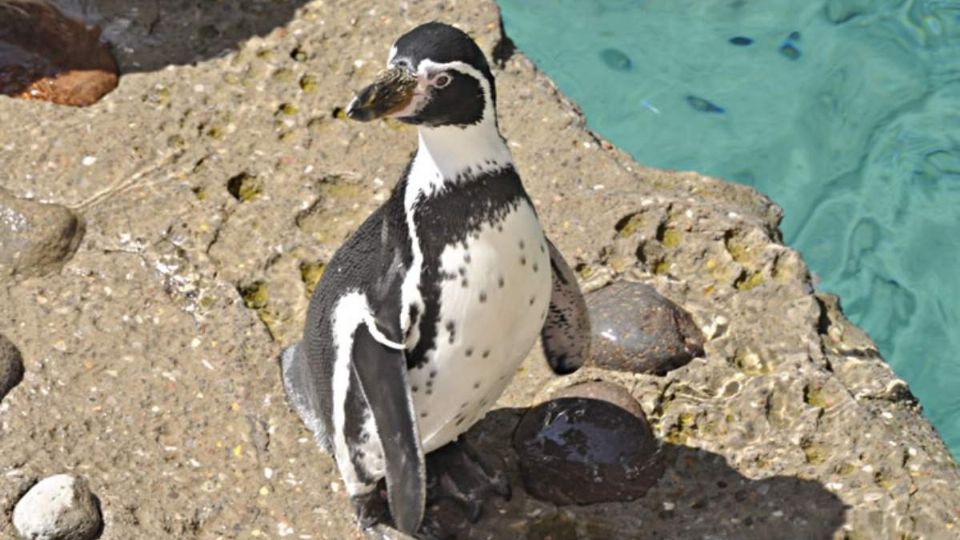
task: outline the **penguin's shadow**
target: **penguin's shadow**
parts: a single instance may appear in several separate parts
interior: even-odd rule
[[[467,438],[476,449],[504,465],[513,487],[513,497],[508,501],[494,497],[487,499],[479,522],[470,524],[455,512],[435,508],[448,528],[454,531],[457,538],[515,538],[521,535],[529,539],[549,538],[556,540],[667,538],[693,539],[710,538],[753,539],[786,538],[830,538],[841,527],[847,506],[818,482],[790,476],[775,476],[759,479],[748,478],[729,465],[723,456],[708,451],[665,442],[660,453],[665,466],[663,476],[643,497],[631,502],[558,506],[535,499],[524,491],[512,442],[514,429],[527,409],[503,408],[491,412],[467,433]]]

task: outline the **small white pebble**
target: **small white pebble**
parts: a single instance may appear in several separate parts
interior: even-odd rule
[[[842,483],[836,482],[830,482],[825,485],[825,487],[831,490],[836,491],[843,489],[844,485]]]
[[[201,340],[196,337],[192,339],[190,344],[191,348],[195,349],[201,344]]]
[[[263,471],[264,477],[269,480],[273,477],[274,473],[273,469],[269,467],[265,467]]]
[[[672,511],[676,508],[676,504],[672,502],[666,501],[664,503],[663,501],[663,506],[664,510],[668,511]]]
[[[739,214],[736,212],[730,211],[732,212],[728,212],[728,218],[733,219],[735,219],[739,217]]]
[[[773,517],[774,517],[778,518],[783,517],[784,514],[783,511],[779,510],[772,512]]]
[[[339,493],[340,487],[339,483],[335,481],[330,483],[330,490],[335,493]]]
[[[89,155],[84,157],[83,157],[81,162],[83,166],[90,166],[96,163],[97,159],[95,156]]]
[[[606,187],[602,184],[597,184],[593,186],[592,189],[596,191],[602,190]]]
[[[205,89],[204,85],[200,84],[196,84],[195,86],[194,84],[193,90],[198,93],[202,93],[206,90]]]

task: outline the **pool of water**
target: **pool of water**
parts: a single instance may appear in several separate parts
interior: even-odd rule
[[[960,458],[960,0],[532,0],[500,0],[507,35],[585,111],[589,126],[632,154],[639,162],[662,168],[692,170],[758,187],[786,210],[782,227],[786,242],[800,251],[819,280],[818,289],[840,294],[847,315],[870,333],[896,372],[907,380],[955,455]]]

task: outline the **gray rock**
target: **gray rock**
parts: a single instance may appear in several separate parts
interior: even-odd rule
[[[102,525],[102,518],[96,501],[86,482],[83,478],[65,474],[58,474],[44,479],[31,488],[18,502],[13,513],[13,523],[21,537],[27,540],[90,540],[98,536]]]
[[[521,474],[526,490],[537,498],[562,505],[571,503],[584,504],[631,501],[644,495],[663,473],[663,465],[658,458],[659,446],[646,419],[636,403],[627,410],[614,403],[633,399],[627,391],[624,397],[613,384],[583,389],[589,397],[580,397],[576,390],[567,392],[572,397],[560,397],[532,408],[524,415],[514,434],[513,445],[518,455]],[[614,402],[596,399],[610,393]]]
[[[83,223],[72,211],[60,205],[40,203],[32,200],[18,198],[0,188],[0,279],[9,276],[40,276],[57,271],[76,249],[83,235]]]
[[[586,299],[590,315],[593,333],[591,364],[604,368],[641,373],[662,374],[687,364],[692,358],[703,355],[703,337],[689,314],[681,308],[661,295],[651,286],[635,282],[619,281],[588,294]]]
[[[22,381],[24,371],[21,354],[17,347],[4,336],[0,333],[0,401],[14,387]]]

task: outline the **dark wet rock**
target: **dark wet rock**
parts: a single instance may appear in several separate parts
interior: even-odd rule
[[[753,39],[743,36],[737,36],[729,39],[729,42],[734,45],[741,46],[748,46],[753,43]]]
[[[629,391],[621,385],[606,381],[588,381],[559,389],[550,394],[550,399],[569,398],[580,398],[605,401],[621,408],[637,417],[646,418],[640,405]]]
[[[609,68],[619,71],[629,71],[632,67],[632,62],[626,54],[619,50],[611,48],[601,50],[600,55],[601,59]]]
[[[57,204],[47,204],[25,199],[18,199],[0,188],[0,280],[5,276],[41,276],[58,270],[75,251],[83,235],[83,222],[70,210]]]
[[[4,336],[0,333],[0,401],[13,388],[22,381],[24,371],[21,354],[17,347]]]
[[[526,413],[514,433],[513,446],[518,455],[521,474],[526,490],[535,497],[558,504],[585,504],[630,501],[643,496],[662,474],[663,466],[658,457],[658,444],[644,416],[638,416],[610,402],[580,397],[564,397],[538,405]]]
[[[712,113],[724,113],[725,109],[717,105],[706,99],[691,95],[687,95],[685,99],[690,106],[695,110],[699,112]]]
[[[703,337],[689,314],[674,303],[660,295],[654,288],[640,283],[621,281],[587,294],[587,303],[593,331],[591,363],[600,367],[625,371],[662,374],[682,366],[695,357],[703,355]]]
[[[50,2],[34,0],[2,0],[0,6],[0,94],[26,99],[44,100],[64,105],[83,106],[91,105],[116,87],[118,79],[116,64],[107,45],[100,41],[100,30],[65,16]]]
[[[98,537],[102,527],[102,517],[96,498],[92,493],[85,479],[66,474],[59,474],[42,479],[26,493],[15,506],[13,514],[13,524],[22,538],[32,540],[90,540]]]

